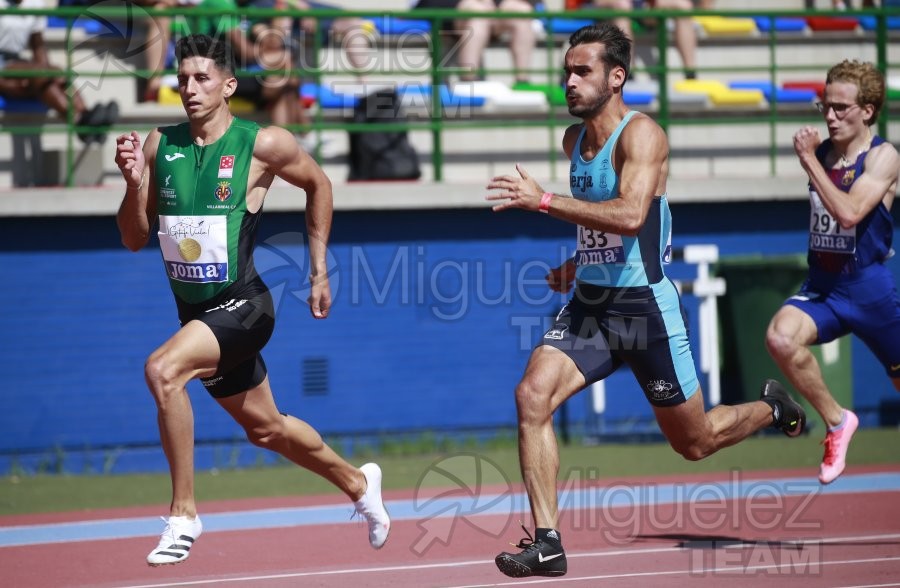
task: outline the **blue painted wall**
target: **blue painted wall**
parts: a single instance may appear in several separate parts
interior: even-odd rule
[[[485,210],[336,213],[331,249],[335,303],[330,319],[314,322],[303,299],[307,263],[301,214],[267,214],[262,224],[256,260],[278,303],[276,332],[264,353],[280,409],[305,419],[327,435],[391,435],[424,430],[489,430],[516,424],[512,392],[535,340],[564,300],[548,292],[542,279],[547,267],[567,256],[573,239],[571,226],[547,217],[515,211],[498,215]],[[121,248],[113,218],[0,219],[0,263],[14,286],[0,289],[5,327],[0,364],[3,376],[0,422],[0,473],[14,468],[77,471],[130,471],[162,468],[153,403],[143,382],[143,359],[177,328],[175,310],[155,243],[137,255]],[[674,205],[676,247],[691,243],[718,243],[722,255],[797,253],[805,248],[806,202]],[[241,431],[199,386],[193,384],[199,467],[268,462],[274,458],[244,445]],[[869,352],[855,342],[853,370],[856,402],[877,407],[896,393]],[[629,373],[621,371],[609,379],[609,417],[651,414]],[[567,420],[579,430],[596,425],[585,393],[567,405]],[[692,278],[689,267],[674,263],[669,274],[676,278]],[[324,367],[325,378],[303,372],[309,361]],[[695,314],[697,303],[686,296],[688,314]],[[865,424],[877,425],[877,410]]]

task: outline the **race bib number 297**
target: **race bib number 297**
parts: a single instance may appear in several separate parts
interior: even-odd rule
[[[845,229],[834,219],[823,205],[819,196],[816,191],[810,191],[811,205],[809,240],[809,249],[816,251],[838,253],[854,253],[856,248],[856,228]]]

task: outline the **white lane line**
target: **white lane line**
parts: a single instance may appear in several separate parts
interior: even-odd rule
[[[404,565],[358,568],[279,574],[246,576],[168,583],[133,585],[123,585],[118,588],[170,588],[182,586],[199,586],[212,584],[330,576],[392,572],[417,571],[487,565],[493,566],[493,560],[470,560],[443,563]],[[680,551],[689,551],[694,548],[675,546],[653,548],[607,550],[567,554],[568,559],[600,557],[616,557]],[[587,577],[565,577],[546,580],[531,580],[530,583],[611,579],[660,575],[691,574],[689,569]],[[891,534],[836,537],[806,540],[805,543],[824,543],[857,542],[894,539],[900,539],[900,532]],[[900,561],[900,556],[860,560],[828,561],[806,562],[812,565],[856,564],[889,561]],[[797,565],[798,561],[780,564],[772,564],[741,567],[742,571],[757,571]],[[503,586],[518,585],[518,582],[447,587],[451,588],[477,588],[483,586]],[[713,574],[717,572],[735,574],[735,567],[703,569],[704,573]],[[780,541],[783,546],[796,545],[803,545],[804,541]],[[755,542],[748,542],[746,547],[752,547]],[[883,586],[896,586],[900,584],[887,584]],[[764,539],[756,543],[765,544]]]

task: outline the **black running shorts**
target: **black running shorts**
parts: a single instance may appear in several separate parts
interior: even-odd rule
[[[220,350],[220,360],[216,373],[208,378],[201,378],[201,382],[213,398],[221,398],[239,394],[257,386],[265,379],[267,372],[265,364],[260,353],[272,335],[274,328],[274,306],[270,293],[265,289],[246,298],[231,298],[217,302],[205,308],[201,305],[187,305],[179,303],[179,315],[182,325],[191,320],[199,320],[211,329],[219,344]]]

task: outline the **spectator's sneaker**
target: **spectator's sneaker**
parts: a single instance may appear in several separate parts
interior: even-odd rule
[[[105,120],[105,108],[102,104],[98,103],[91,108],[82,113],[76,122],[77,127],[95,127],[103,125]],[[84,144],[89,144],[95,140],[96,134],[85,129],[77,132],[78,137]]]
[[[159,545],[147,556],[147,563],[151,566],[156,566],[180,563],[189,557],[190,550],[196,539],[202,534],[202,524],[199,516],[193,519],[183,516],[170,516],[168,519],[161,517],[166,523],[166,527],[160,537]]]
[[[769,379],[762,386],[760,398],[773,408],[773,426],[781,430],[786,436],[795,437],[801,434],[805,427],[806,418],[803,408],[795,401],[791,397],[778,381]]]
[[[541,539],[535,540],[529,532],[523,527],[527,537],[523,539],[515,546],[523,551],[517,554],[503,552],[494,559],[499,570],[504,574],[510,577],[519,578],[533,576],[561,576],[567,573],[567,560],[561,544],[557,541],[555,545],[549,541],[545,541]],[[550,530],[547,538],[554,536],[558,539],[556,531]]]
[[[118,121],[119,115],[119,108],[116,101],[111,101],[102,108],[102,119],[99,126],[110,127]],[[92,140],[100,145],[105,142],[107,136],[106,132],[93,134]]]
[[[375,549],[380,549],[387,540],[391,524],[389,516],[383,502],[381,490],[382,478],[382,471],[376,463],[367,463],[360,467],[367,481],[367,487],[363,496],[355,502],[356,512],[368,522],[369,539],[370,545]]]
[[[823,484],[828,484],[835,480],[845,469],[847,453],[851,439],[858,426],[858,417],[852,411],[844,410],[845,421],[839,430],[828,432],[823,442],[825,449],[823,460],[820,467],[819,481]]]

